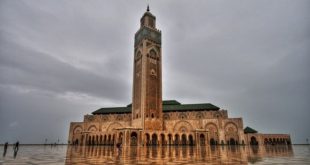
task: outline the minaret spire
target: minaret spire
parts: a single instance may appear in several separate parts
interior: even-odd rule
[[[150,11],[149,7],[149,3],[147,6],[147,12],[149,12]]]

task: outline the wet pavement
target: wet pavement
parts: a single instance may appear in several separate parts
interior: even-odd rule
[[[0,165],[39,164],[53,165],[64,164],[93,164],[154,164],[203,164],[310,164],[310,146],[303,145],[283,146],[261,146],[257,147],[245,146],[218,146],[214,147],[208,146],[200,146],[196,147],[186,146],[146,147],[124,147],[119,151],[116,147],[106,146],[70,146],[62,145],[54,146],[32,145],[21,145],[19,150],[15,158],[12,146],[9,146],[6,156],[0,158]]]

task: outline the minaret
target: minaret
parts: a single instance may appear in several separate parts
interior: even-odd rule
[[[161,33],[156,27],[156,17],[150,12],[149,5],[146,11],[142,17],[140,21],[140,29],[136,32],[135,36],[134,51],[134,65],[133,76],[132,119],[132,126],[146,130],[162,130],[163,121],[162,120],[162,69],[161,46]]]

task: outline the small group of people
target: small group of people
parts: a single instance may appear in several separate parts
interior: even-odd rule
[[[16,158],[18,150],[19,150],[19,141],[18,141],[14,144],[13,148],[14,156],[14,158]],[[4,145],[4,148],[3,157],[5,157],[7,152],[8,146],[9,145],[7,141]]]

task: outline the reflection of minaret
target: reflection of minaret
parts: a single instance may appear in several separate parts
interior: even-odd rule
[[[156,17],[150,12],[149,5],[146,11],[142,17],[140,21],[140,29],[135,33],[134,56],[133,86],[132,117],[132,126],[149,130],[162,130],[162,75],[161,66],[162,62],[161,53],[161,33],[156,27]]]

